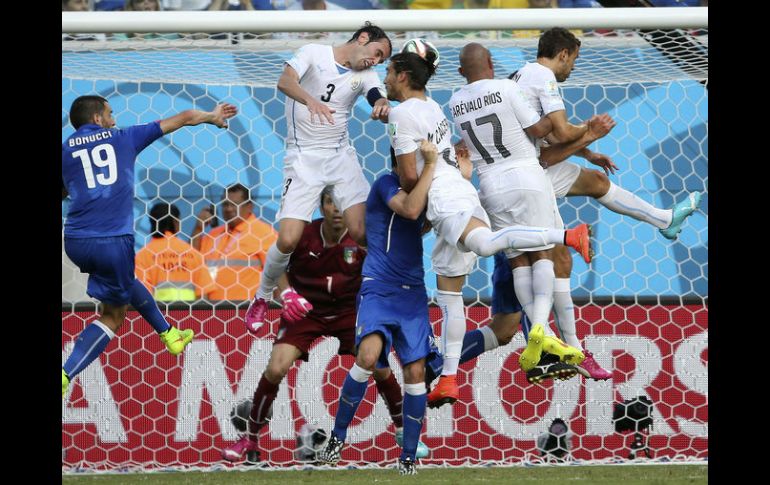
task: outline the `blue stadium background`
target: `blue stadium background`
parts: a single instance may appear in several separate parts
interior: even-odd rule
[[[573,87],[565,86],[562,91],[573,120],[584,120],[596,113],[608,112],[619,123],[612,133],[591,148],[610,155],[621,169],[611,180],[660,207],[668,207],[694,189],[707,192],[699,212],[689,219],[678,241],[670,243],[652,227],[612,213],[593,200],[581,197],[562,200],[559,205],[566,224],[571,226],[577,219],[594,224],[598,234],[597,257],[590,268],[576,257],[573,278],[576,297],[643,297],[666,296],[706,297],[708,272],[707,183],[708,168],[707,91],[701,83],[690,81]],[[79,94],[100,94],[110,100],[120,127],[167,117],[188,108],[210,109],[219,101],[235,102],[241,110],[226,133],[205,126],[184,129],[160,140],[138,157],[135,211],[138,249],[145,244],[150,226],[146,216],[150,206],[161,200],[177,203],[183,215],[182,233],[191,234],[195,215],[205,206],[222,198],[223,188],[237,181],[251,187],[257,214],[273,223],[280,198],[283,136],[286,132],[283,95],[273,88],[241,85],[183,84],[83,79],[65,69],[62,85],[62,140],[73,132],[67,120],[68,107]],[[160,69],[173,78],[173,71],[198,60],[210,65],[214,59],[223,76],[238,79],[257,61],[269,62],[277,66],[291,55],[289,51],[277,53],[194,53],[112,52],[105,60],[130,69]],[[370,106],[362,99],[357,103],[349,132],[370,181],[389,167],[388,144],[383,123],[368,121]],[[515,48],[493,50],[499,75],[508,74],[534,56],[531,50]],[[479,267],[470,277],[465,297],[490,297],[491,258],[479,261]],[[450,99],[451,89],[433,89],[428,93],[443,106]],[[649,56],[660,56],[655,49],[633,49],[630,54],[642,62]],[[584,49],[578,64],[609,62]],[[63,53],[63,66],[75,55],[78,63],[88,63],[91,53]],[[425,239],[426,255],[431,253],[433,235]],[[434,276],[426,273],[427,288],[435,288]],[[442,50],[442,58],[456,57],[456,50]],[[384,78],[384,66],[378,66],[380,77]],[[61,209],[63,218],[67,208],[66,201]]]

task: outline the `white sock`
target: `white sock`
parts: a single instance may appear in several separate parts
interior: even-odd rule
[[[561,229],[553,229],[525,226],[512,226],[493,232],[487,227],[479,227],[473,230],[466,236],[463,244],[469,249],[480,256],[487,257],[505,249],[529,249],[551,244],[563,244],[565,231]]]
[[[523,311],[530,319],[533,325],[540,323],[544,327],[545,335],[549,335],[554,336],[554,332],[546,322],[536,322],[532,317],[534,310],[534,294],[532,284],[532,266],[524,266],[513,269],[514,290],[517,298],[522,307]]]
[[[91,323],[97,326],[107,335],[110,340],[115,337],[115,333],[105,324],[98,320],[95,320]]]
[[[420,396],[427,393],[427,391],[424,383],[420,383],[412,384],[405,383],[403,387],[404,387],[404,393],[415,396]]]
[[[638,220],[649,223],[660,229],[666,228],[671,224],[672,218],[672,209],[659,209],[626,190],[610,182],[610,187],[607,194],[595,200],[614,212],[632,217]]]
[[[353,366],[350,370],[349,374],[352,379],[359,383],[368,382],[369,378],[374,372],[359,367],[355,362]]]
[[[462,350],[462,346],[466,328],[466,322],[463,302],[462,293],[439,290],[437,292],[437,301],[438,305],[441,309],[443,318],[441,336],[444,361],[442,371],[442,375],[456,375]]]
[[[483,336],[484,340],[484,351],[486,352],[498,348],[500,344],[493,330],[488,326],[484,326],[479,329]]]
[[[568,344],[579,349],[583,350],[582,346],[576,335],[576,326],[573,301],[571,295],[571,286],[569,278],[555,278],[553,296],[554,301],[553,305],[554,309],[556,323],[563,341]]]
[[[256,294],[257,298],[262,298],[267,301],[271,301],[273,291],[277,285],[280,277],[285,271],[292,253],[284,254],[278,249],[275,243],[268,250],[265,260],[265,265],[262,273],[259,287]]]
[[[554,271],[554,261],[547,259],[542,259],[535,262],[532,266],[532,285],[533,299],[531,319],[535,323],[541,323],[547,327],[552,303],[555,276]]]

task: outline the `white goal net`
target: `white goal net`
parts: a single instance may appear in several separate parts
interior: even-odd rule
[[[428,411],[421,439],[432,449],[428,464],[516,463],[538,459],[537,439],[558,416],[569,424],[570,457],[577,460],[604,460],[628,456],[633,433],[615,431],[614,405],[643,395],[652,401],[652,426],[644,431],[652,456],[669,459],[708,458],[708,31],[705,26],[673,29],[575,29],[583,43],[574,72],[561,88],[570,121],[578,122],[598,113],[609,113],[618,123],[612,132],[589,148],[609,155],[620,168],[612,181],[659,207],[668,208],[694,190],[705,192],[699,211],[688,219],[677,241],[668,241],[652,226],[612,212],[586,196],[559,200],[564,223],[588,222],[597,230],[595,261],[589,266],[575,257],[572,284],[576,304],[578,337],[601,365],[614,373],[608,382],[576,378],[530,386],[516,362],[525,342],[519,333],[512,342],[460,367],[461,398],[455,405]],[[62,140],[74,131],[68,120],[68,108],[78,95],[96,94],[109,99],[119,127],[165,118],[189,108],[210,110],[222,100],[237,105],[240,113],[221,131],[200,127],[181,130],[150,145],[137,159],[134,210],[137,251],[150,240],[149,209],[158,202],[174,203],[181,212],[181,238],[189,240],[198,212],[213,204],[218,208],[225,188],[237,182],[251,188],[256,216],[277,227],[275,217],[281,197],[285,98],[275,87],[284,62],[306,42],[341,43],[349,34],[161,33],[140,37],[70,33],[62,31]],[[270,309],[270,322],[256,339],[241,324],[244,302],[200,300],[160,306],[170,322],[196,330],[196,339],[179,358],[167,354],[147,323],[134,311],[103,355],[76,378],[62,404],[63,469],[207,467],[222,465],[220,450],[238,438],[229,416],[234,403],[251,397],[266,365],[278,325],[279,309]],[[297,362],[281,385],[270,423],[259,436],[263,460],[274,466],[295,466],[296,434],[305,422],[331,430],[340,387],[353,358],[338,356],[336,338],[318,341],[308,362]],[[441,66],[428,85],[429,95],[445,108],[452,92],[465,82],[457,72],[459,48],[474,39],[491,48],[497,77],[506,76],[536,57],[537,35],[517,30],[433,31],[428,24],[422,30],[391,37],[396,50],[412,35],[428,36],[441,50]],[[358,464],[392,464],[399,455],[388,410],[372,384],[351,427],[343,461]],[[389,144],[384,124],[369,120],[370,106],[361,98],[349,123],[351,139],[370,182],[389,168]],[[62,251],[62,358],[70,352],[75,337],[95,316],[93,300],[85,294],[85,280]],[[493,259],[480,259],[465,288],[469,331],[489,321]],[[432,233],[425,238],[426,269],[434,240]],[[425,272],[429,294],[435,291],[435,273]],[[431,307],[431,319],[438,331],[440,312]],[[61,211],[64,220],[69,201],[64,198]],[[381,79],[387,64],[376,67]]]

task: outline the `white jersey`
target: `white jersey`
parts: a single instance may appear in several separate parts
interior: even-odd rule
[[[434,179],[442,175],[446,175],[462,177],[458,168],[453,146],[451,142],[451,132],[450,125],[441,108],[436,102],[429,98],[425,100],[417,98],[411,98],[392,108],[389,114],[388,133],[391,145],[397,156],[414,152],[416,151],[416,161],[417,175],[421,175],[424,165],[424,159],[420,151],[420,140],[426,139],[436,145],[439,155],[434,174]]]
[[[484,79],[466,85],[455,92],[449,102],[456,129],[461,135],[470,153],[471,159],[480,176],[486,172],[508,166],[538,165],[537,152],[533,139],[528,136],[524,130],[540,121],[540,115],[531,107],[524,92],[516,83],[506,79]]]
[[[538,63],[527,63],[513,75],[513,79],[525,93],[531,106],[540,116],[544,116],[556,111],[566,110],[554,73],[548,68]]]
[[[299,85],[311,95],[328,105],[330,109],[336,111],[332,114],[335,124],[330,124],[326,119],[319,123],[317,115],[312,123],[307,106],[289,97],[286,98],[285,113],[287,121],[287,136],[286,141],[287,149],[296,148],[301,150],[324,149],[336,149],[349,146],[348,121],[352,109],[359,95],[365,95],[371,88],[383,88],[375,71],[370,68],[359,72],[342,66],[335,61],[332,45],[308,44],[297,50],[294,56],[286,62],[299,74]]]

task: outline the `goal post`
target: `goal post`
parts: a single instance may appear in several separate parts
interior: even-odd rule
[[[530,386],[517,364],[523,336],[460,367],[461,401],[427,413],[422,439],[433,451],[424,464],[514,464],[538,460],[537,439],[557,416],[567,421],[572,458],[595,462],[627,457],[632,436],[614,430],[614,405],[641,395],[653,401],[648,443],[655,457],[670,460],[704,460],[708,452],[708,8],[595,9],[389,10],[316,12],[62,12],[62,141],[74,131],[68,120],[69,106],[78,95],[97,94],[110,100],[118,127],[165,118],[188,108],[209,109],[223,101],[238,105],[239,112],[226,131],[200,127],[180,130],[153,143],[137,157],[134,209],[137,251],[150,239],[149,210],[157,202],[171,202],[181,210],[181,238],[189,240],[198,212],[212,204],[218,206],[225,188],[237,182],[250,187],[256,215],[273,226],[281,198],[285,127],[284,96],[275,87],[283,65],[297,48],[309,42],[341,44],[367,20],[387,30],[396,51],[409,37],[427,37],[441,50],[441,65],[427,86],[429,95],[446,110],[451,93],[465,82],[457,72],[459,49],[473,40],[490,47],[497,77],[505,77],[536,56],[538,30],[558,25],[575,31],[583,43],[574,71],[561,88],[570,121],[580,122],[597,113],[610,113],[618,126],[589,148],[608,155],[621,169],[610,180],[657,206],[667,208],[694,190],[705,192],[700,210],[687,220],[677,242],[667,241],[652,226],[614,213],[586,196],[558,200],[564,223],[590,222],[596,230],[596,259],[590,266],[575,258],[572,279],[579,338],[602,366],[613,371],[613,378],[602,383],[578,378]],[[160,306],[171,322],[196,331],[196,338],[180,358],[169,356],[146,322],[134,312],[103,355],[73,381],[62,407],[63,469],[156,469],[172,467],[217,467],[223,464],[219,450],[238,438],[228,416],[235,403],[253,395],[277,333],[279,310],[270,309],[268,323],[254,339],[241,324],[245,303],[199,301]],[[296,363],[281,386],[270,423],[261,434],[262,459],[274,466],[293,466],[297,432],[305,422],[330,430],[341,384],[353,358],[336,356],[337,340],[325,338],[314,347],[309,361]],[[390,465],[399,457],[387,408],[371,385],[350,431],[345,460],[358,465]],[[389,146],[384,124],[369,119],[370,108],[363,98],[352,108],[350,138],[370,183],[389,168]],[[78,333],[94,319],[93,302],[85,292],[84,278],[62,250],[62,357],[68,354]],[[492,260],[480,258],[464,289],[469,331],[489,322]],[[429,257],[435,237],[425,237],[426,285],[430,294],[436,290]],[[441,312],[432,306],[430,318],[437,331]],[[383,80],[386,63],[375,68]],[[583,159],[570,160],[592,169]],[[62,203],[63,221],[69,202]]]

